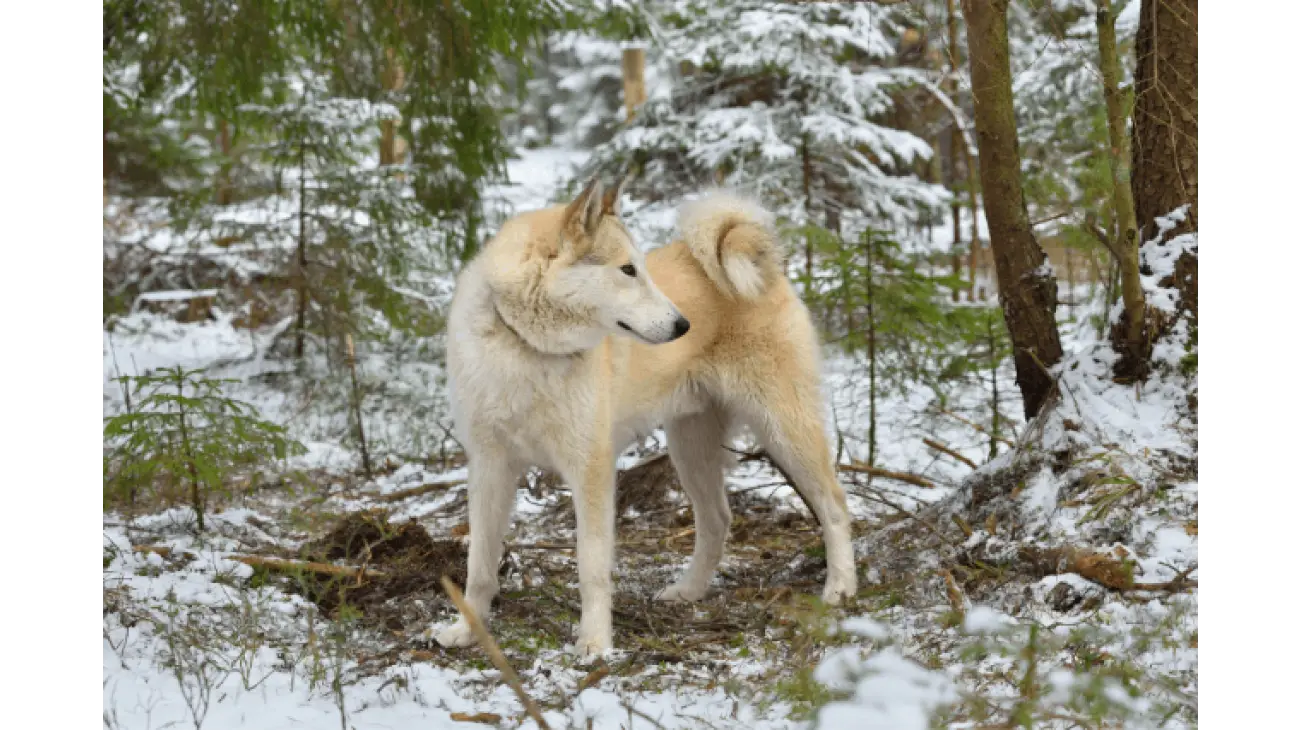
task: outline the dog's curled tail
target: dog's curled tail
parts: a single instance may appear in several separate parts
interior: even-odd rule
[[[683,205],[679,213],[678,226],[681,237],[713,283],[726,295],[751,300],[760,297],[775,278],[783,275],[781,250],[776,235],[774,216],[756,202],[725,191],[713,191]]]

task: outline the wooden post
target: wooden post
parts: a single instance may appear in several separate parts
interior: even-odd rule
[[[622,55],[622,66],[624,97],[627,121],[631,121],[634,117],[637,108],[646,101],[646,94],[644,74],[645,70],[645,48],[624,48]]]

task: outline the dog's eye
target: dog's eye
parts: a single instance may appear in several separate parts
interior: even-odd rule
[[[634,265],[630,264],[625,264],[620,268],[621,272],[628,276],[632,277],[636,276],[636,269]]]

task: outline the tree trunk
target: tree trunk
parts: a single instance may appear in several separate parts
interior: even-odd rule
[[[969,263],[970,280],[969,284],[968,301],[976,302],[977,269],[978,255],[980,248],[978,221],[978,207],[975,165],[970,151],[966,146],[964,136],[954,132],[954,137],[960,140],[964,163],[966,170],[966,178],[969,206],[971,213],[970,234]]]
[[[381,133],[379,153],[380,165],[392,165],[401,163],[405,155],[405,147],[397,133],[399,120],[385,120],[380,122]],[[388,47],[385,51],[386,64],[380,81],[387,92],[394,92],[399,90],[403,87],[405,82],[403,70],[400,63],[396,58],[394,49]]]
[[[812,217],[811,184],[812,167],[808,144],[808,136],[805,132],[802,138],[801,149],[802,190],[804,196],[805,226],[812,226]],[[807,278],[807,291],[811,292],[813,284],[813,261],[814,257],[812,233],[808,230],[805,234],[805,274]]]
[[[1196,230],[1198,207],[1197,183],[1198,37],[1196,0],[1142,0],[1136,44],[1136,57],[1132,188],[1139,245],[1158,236],[1157,219],[1183,206],[1189,207],[1183,220],[1164,235],[1164,242],[1183,232]],[[1197,317],[1197,256],[1189,251],[1178,259],[1173,280],[1158,282],[1161,286],[1176,288],[1180,294],[1180,308]]]
[[[980,182],[985,195],[985,207],[1000,297],[1013,349],[1017,383],[1023,396],[1026,418],[1035,416],[1051,392],[1053,380],[1048,369],[1061,360],[1062,350],[1055,319],[1057,297],[1056,280],[1031,229],[1021,182],[1020,157],[1013,103],[1006,16],[1009,0],[961,0],[967,20]]]
[[[1140,240],[1155,238],[1157,231],[1154,220],[1185,204],[1191,205],[1186,222],[1176,230],[1195,230],[1197,214],[1197,0],[1143,0],[1136,44],[1137,64],[1135,76],[1133,197]]]
[[[1122,95],[1120,89],[1120,68],[1114,21],[1110,0],[1099,0],[1096,20],[1099,46],[1099,62],[1103,83],[1109,141],[1108,158],[1114,195],[1113,202],[1118,225],[1118,234],[1112,242],[1111,248],[1119,267],[1124,308],[1122,318],[1112,333],[1112,341],[1117,352],[1122,355],[1116,372],[1127,372],[1139,376],[1145,373],[1150,355],[1150,344],[1146,329],[1146,306],[1140,278],[1139,248],[1133,198],[1129,177],[1130,149],[1126,134]]]
[[[300,141],[299,156],[299,198],[297,247],[296,254],[297,304],[296,320],[294,330],[294,357],[301,362],[305,352],[306,318],[309,290],[307,276],[306,232],[306,171],[305,167],[306,145],[305,141]]]
[[[877,439],[877,414],[876,325],[874,307],[874,279],[875,275],[873,250],[876,244],[873,238],[869,237],[866,242],[866,282],[867,350],[869,370],[869,393],[868,466],[874,467],[876,463]]]
[[[636,110],[646,101],[646,92],[644,76],[645,66],[645,48],[627,48],[622,51],[622,66],[624,97],[626,113],[626,120],[630,122],[634,118]]]
[[[232,156],[233,148],[229,124],[224,118],[218,121],[218,142],[222,157],[221,167],[218,176],[218,185],[216,193],[216,203],[223,206],[231,204],[234,198],[231,177],[233,162]]]
[[[956,193],[957,169],[956,160],[960,134],[955,123],[948,128],[948,143],[946,173],[946,182],[953,195],[953,201],[951,205],[952,229],[952,253],[953,276],[959,279],[962,272],[959,244],[961,239],[960,222],[960,204]],[[954,0],[947,0],[947,52],[950,71],[944,85],[944,91],[956,105],[957,88],[956,73],[959,62],[957,48],[958,27]],[[955,302],[960,300],[960,289],[953,288],[951,299]]]

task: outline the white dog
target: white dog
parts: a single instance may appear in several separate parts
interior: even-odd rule
[[[620,187],[605,193],[594,179],[572,203],[526,213],[511,219],[460,274],[448,321],[448,367],[457,436],[468,452],[469,538],[467,602],[485,620],[498,587],[497,571],[521,473],[532,464],[556,471],[572,489],[576,511],[578,571],[582,610],[576,649],[586,656],[612,648],[612,575],[615,540],[615,459],[636,435],[661,424],[666,428],[671,459],[693,505],[697,530],[693,557],[682,579],[660,592],[659,599],[693,601],[703,597],[720,560],[731,517],[723,478],[729,459],[723,444],[731,427],[748,424],[809,503],[822,527],[829,570],[822,598],[833,604],[857,592],[846,499],[838,483],[824,432],[817,339],[807,311],[784,276],[772,215],[754,203],[719,192],[687,205],[679,217],[680,240],[643,256],[619,218]],[[474,638],[464,618],[436,635],[443,646],[470,646]]]

